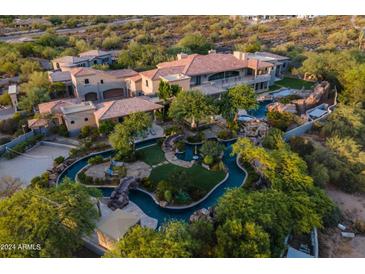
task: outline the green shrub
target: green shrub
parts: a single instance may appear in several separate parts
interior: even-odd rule
[[[187,141],[191,143],[201,143],[204,139],[205,137],[203,132],[200,132],[194,135],[190,136],[187,137]]]
[[[214,163],[214,159],[213,156],[209,155],[206,155],[203,160],[204,164],[209,165],[209,166],[213,164]]]
[[[226,140],[232,139],[234,136],[233,132],[229,130],[223,130],[219,132],[218,132],[217,136],[219,139]]]
[[[172,136],[170,135],[180,134],[182,133],[182,129],[180,127],[176,126],[172,126],[167,128],[164,130],[166,136]]]
[[[48,172],[44,172],[41,176],[37,176],[33,178],[32,178],[31,182],[30,187],[34,188],[38,187],[39,188],[48,188],[49,186],[49,174]]]
[[[98,129],[94,127],[88,126],[83,126],[85,127],[81,128],[79,138],[83,139],[88,137],[92,140],[95,140],[98,136]]]
[[[219,161],[219,162],[212,165],[211,170],[214,171],[221,171],[225,169],[224,163],[221,161]]]
[[[66,126],[62,124],[63,125],[58,126],[57,129],[57,133],[61,136],[65,137],[69,137],[69,133]]]
[[[285,131],[292,125],[297,123],[296,120],[297,120],[295,115],[291,113],[287,112],[271,111],[270,110],[267,114],[267,119],[270,125],[283,131]]]
[[[187,204],[192,200],[191,196],[186,192],[182,191],[178,193],[177,193],[175,197],[175,200],[177,204]]]
[[[102,163],[104,160],[104,158],[102,156],[98,155],[93,157],[89,159],[88,160],[88,164],[90,165],[94,165]]]
[[[54,165],[58,165],[64,162],[65,158],[63,156],[59,156],[55,158],[54,161]]]
[[[170,203],[172,200],[172,194],[170,190],[166,190],[164,193],[164,199],[168,202]]]
[[[157,184],[156,190],[156,194],[159,200],[164,200],[165,196],[165,192],[168,190],[170,190],[171,192],[172,188],[171,183],[163,180]]]
[[[175,147],[181,152],[183,152],[185,149],[185,143],[183,141],[179,141],[175,143]]]
[[[212,156],[213,160],[219,158],[222,154],[224,150],[224,145],[223,145],[216,141],[212,140],[208,140],[201,146],[200,151],[203,156]]]
[[[141,185],[148,190],[151,190],[152,186],[153,186],[151,181],[148,177],[144,177],[141,181]]]

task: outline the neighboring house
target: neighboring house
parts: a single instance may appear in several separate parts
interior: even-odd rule
[[[49,122],[47,119],[39,118],[34,118],[36,119],[32,119],[28,120],[28,128],[32,130],[33,130],[34,133],[39,134],[46,134],[48,131],[49,125],[50,127]]]
[[[177,55],[177,60],[158,64],[156,69],[141,72],[141,89],[140,93],[150,96],[156,95],[161,80],[181,86],[183,90],[192,89],[196,89],[207,95],[218,95],[230,88],[238,84],[246,84],[251,85],[257,92],[266,91],[280,73],[275,76],[278,66],[283,66],[282,61],[286,64],[287,57],[269,55],[269,53],[255,53],[257,54],[245,53],[236,51],[232,54],[217,53],[213,50],[207,55],[193,54],[189,55],[181,53]],[[138,91],[133,92],[138,93]]]
[[[127,69],[103,71],[90,68],[74,68],[70,70],[71,79],[74,91],[76,97],[86,101],[96,101],[100,102],[105,100],[126,98],[135,95],[131,93],[127,83],[127,78],[130,77],[136,76],[139,74],[132,69]]]
[[[66,99],[56,100],[39,104],[38,106],[38,110],[42,118],[43,117],[48,117],[52,116],[54,118],[54,122],[57,126],[63,124],[63,114],[61,108],[67,106],[72,106],[77,104],[80,103],[80,100],[76,98],[69,98],[71,99]]]
[[[140,217],[133,213],[123,211],[119,209],[117,209],[111,213],[107,216],[103,218],[97,223],[96,227],[96,231],[98,239],[99,245],[107,249],[112,249],[119,240],[123,238],[130,228],[140,223]]]
[[[95,105],[91,102],[80,102],[82,103],[66,106],[60,107],[63,115],[63,119],[64,123],[68,130],[71,135],[78,135],[82,127],[88,126],[95,127],[96,123],[94,113],[96,109]]]
[[[62,57],[52,60],[52,65],[54,70],[68,71],[76,67],[90,67],[94,65],[100,65],[105,64],[109,65],[112,64],[115,58],[112,52],[97,50],[91,50],[86,52],[80,53],[79,56],[66,56]]]
[[[52,83],[61,83],[65,85],[65,90],[67,95],[70,96],[74,95],[74,91],[71,78],[71,74],[70,71],[53,71],[55,72],[50,72],[48,73],[49,81]]]
[[[79,99],[68,99],[60,100],[39,104],[38,107],[41,118],[28,120],[28,126],[33,129],[38,129],[41,127],[49,127],[64,124],[71,135],[77,135],[84,126],[99,127],[101,121],[110,120],[116,122],[122,122],[124,117],[137,112],[142,112],[149,113],[154,117],[155,112],[162,109],[162,105],[152,102],[152,99],[145,97],[135,97],[126,99],[110,101],[96,104],[90,101],[84,102],[77,101]],[[47,124],[45,124],[45,118],[47,118]],[[49,119],[50,115],[53,119]]]
[[[157,111],[163,108],[163,106],[155,103],[148,99],[143,97],[135,97],[127,99],[118,100],[101,103],[97,105],[97,109],[95,112],[95,119],[98,127],[101,122],[107,120],[111,120],[115,122],[122,122],[124,117],[129,115],[133,113],[140,112],[150,113],[154,116],[155,111]]]

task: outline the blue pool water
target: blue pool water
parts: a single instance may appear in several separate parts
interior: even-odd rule
[[[231,155],[233,141],[226,144],[226,148],[224,154],[223,161],[228,169],[229,171],[229,176],[226,182],[221,185],[213,191],[210,196],[201,203],[189,209],[179,210],[174,210],[162,208],[154,203],[154,202],[150,196],[137,190],[131,190],[129,194],[130,200],[136,204],[148,215],[153,218],[157,219],[160,225],[164,222],[171,219],[184,220],[188,220],[191,214],[198,209],[210,207],[217,203],[217,200],[223,195],[227,188],[238,187],[241,185],[245,175],[243,171],[237,166],[235,157]],[[87,160],[96,155],[93,155],[78,162],[73,165],[64,173],[60,179],[60,183],[64,177],[68,177],[74,180],[78,171],[87,164]],[[183,157],[187,160],[191,159],[193,152],[193,146],[187,145],[185,154],[178,157]],[[138,149],[154,143],[157,141],[155,140],[144,142],[136,145]],[[109,197],[113,189],[109,188],[100,188],[104,195]],[[113,155],[114,151],[108,151],[99,154],[105,157]]]
[[[265,118],[267,113],[267,107],[272,101],[270,100],[260,101],[258,108],[255,110],[250,110],[249,109],[248,114],[260,119]]]

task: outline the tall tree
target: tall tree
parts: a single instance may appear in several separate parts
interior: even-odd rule
[[[184,92],[180,92],[171,104],[169,111],[169,116],[174,119],[178,121],[189,120],[192,128],[196,128],[200,121],[207,119],[214,114],[215,110],[213,105],[209,99],[199,91],[193,90]]]
[[[45,88],[41,88],[35,87],[33,88],[27,92],[26,96],[21,97],[19,101],[19,108],[20,108],[27,111],[33,111],[35,107],[39,104],[50,100],[50,97],[48,92]]]
[[[239,109],[243,109],[248,110],[257,108],[258,104],[257,105],[256,94],[253,88],[247,85],[238,85],[231,88],[224,94],[219,102],[219,107],[220,111],[225,119],[231,122],[235,122],[237,119]]]
[[[149,228],[144,228],[138,225],[131,229],[118,243],[114,249],[106,253],[105,257],[143,258],[172,258],[191,257],[191,254],[189,250],[189,246],[191,242],[187,226],[188,225],[180,222],[171,222],[164,226],[161,231],[156,231]]]
[[[97,212],[91,200],[86,188],[78,184],[66,180],[59,186],[48,189],[32,188],[22,190],[17,192],[9,198],[0,201],[0,243],[13,243],[17,248],[0,252],[0,257],[70,257],[75,250],[82,244],[82,236],[92,232],[94,228],[97,216]],[[28,245],[28,248],[19,248],[23,245]]]
[[[191,33],[193,34],[188,34],[183,37],[177,44],[177,47],[186,48],[191,50],[191,52],[195,53],[206,54],[208,50],[212,48],[212,44],[206,39],[206,37],[199,33]]]
[[[131,156],[135,149],[134,144],[137,137],[151,126],[152,120],[149,114],[141,112],[137,112],[139,113],[134,113],[125,118],[122,124],[117,124],[114,128],[113,132],[109,136],[109,140],[113,148],[117,150],[117,154],[116,157],[121,160],[126,157]]]

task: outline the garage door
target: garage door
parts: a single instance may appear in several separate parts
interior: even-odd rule
[[[92,92],[85,94],[85,101],[97,101],[98,97],[97,99],[97,94],[93,92]]]
[[[124,92],[123,89],[113,89],[105,91],[104,90],[103,95],[104,99],[116,98],[117,97],[122,97],[124,96]]]

